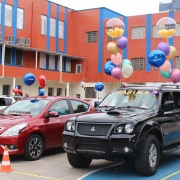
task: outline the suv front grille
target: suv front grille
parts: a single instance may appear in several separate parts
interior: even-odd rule
[[[106,136],[108,132],[111,127],[111,125],[109,124],[78,124],[78,133],[82,135],[98,136]]]

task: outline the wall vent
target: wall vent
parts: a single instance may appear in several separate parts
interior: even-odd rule
[[[19,37],[17,40],[17,45],[24,46],[25,41],[24,37]]]
[[[1,38],[3,38],[3,34],[4,33],[0,32],[0,43],[3,39]]]
[[[76,64],[76,73],[81,73],[82,71],[82,65],[80,64]]]
[[[29,38],[25,38],[25,46],[30,46],[30,39]]]
[[[8,43],[14,43],[15,39],[14,35],[9,35],[8,38]]]

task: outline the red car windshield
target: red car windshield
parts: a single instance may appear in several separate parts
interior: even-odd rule
[[[27,99],[29,100],[24,100],[18,101],[7,108],[1,113],[7,115],[9,114],[14,115],[30,115],[34,116],[40,114],[50,101],[51,100],[43,100],[31,99]]]

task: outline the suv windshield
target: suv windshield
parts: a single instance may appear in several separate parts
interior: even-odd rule
[[[22,100],[18,101],[7,108],[3,111],[3,114],[8,115],[8,114],[15,115],[32,115],[32,116],[40,114],[50,101],[51,100],[40,100],[34,99],[31,99],[27,100]]]
[[[121,89],[123,90],[119,90],[112,92],[107,96],[103,100],[100,104],[99,107],[107,106],[116,107],[116,108],[121,107],[133,107],[148,108],[156,109],[157,107],[158,99],[158,95],[153,93],[153,90],[125,90]]]

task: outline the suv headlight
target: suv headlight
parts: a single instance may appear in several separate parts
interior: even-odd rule
[[[21,130],[22,130],[27,127],[28,123],[27,122],[23,122],[23,123],[18,124],[8,129],[0,135],[1,136],[5,137],[6,136],[18,136]]]
[[[68,121],[66,124],[65,129],[69,131],[75,131],[75,123],[72,121]]]
[[[125,132],[127,133],[131,133],[132,132],[134,128],[133,124],[126,124],[125,127]]]

